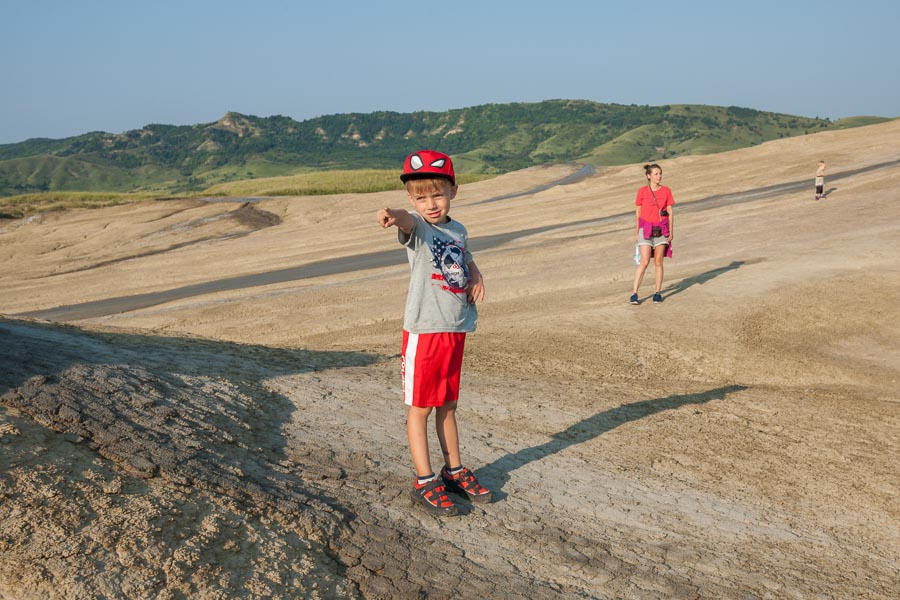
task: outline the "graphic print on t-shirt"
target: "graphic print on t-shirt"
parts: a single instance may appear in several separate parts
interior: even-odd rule
[[[445,285],[441,285],[443,289],[456,293],[465,293],[469,280],[469,272],[465,260],[465,252],[463,247],[453,240],[443,240],[435,235],[430,246],[432,254],[432,264],[441,272],[441,276],[433,275],[435,279],[442,278]]]

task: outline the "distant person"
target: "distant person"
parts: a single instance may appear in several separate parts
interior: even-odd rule
[[[438,151],[421,150],[406,157],[401,177],[414,211],[410,212],[401,208],[383,208],[377,211],[377,223],[384,228],[397,226],[399,243],[406,247],[411,273],[403,327],[401,359],[401,374],[407,414],[407,435],[416,474],[412,496],[431,513],[442,515],[457,515],[457,508],[446,492],[450,491],[476,502],[490,502],[492,493],[479,484],[474,474],[461,463],[456,415],[461,367],[466,333],[475,331],[477,318],[476,302],[483,300],[485,292],[483,278],[467,247],[468,235],[465,226],[449,217],[450,206],[458,191],[451,157]],[[431,467],[427,435],[428,418],[434,409],[437,436],[443,453],[444,465],[438,478]]]
[[[652,298],[654,303],[661,303],[663,299],[661,292],[663,280],[663,256],[671,257],[674,221],[673,216],[674,199],[670,188],[661,185],[662,169],[658,164],[646,164],[644,169],[649,185],[639,188],[636,198],[636,221],[634,239],[638,247],[640,260],[636,270],[630,303],[636,305],[640,303],[638,291],[652,255],[654,260],[655,272],[655,291]]]
[[[820,160],[818,166],[816,173],[815,180],[816,194],[815,198],[818,200],[825,197],[824,190],[824,181],[825,171],[826,167],[825,162]]]

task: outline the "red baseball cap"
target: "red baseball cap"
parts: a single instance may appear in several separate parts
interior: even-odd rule
[[[449,156],[440,152],[429,150],[421,150],[407,156],[404,163],[403,171],[400,178],[404,183],[411,179],[418,178],[426,178],[439,177],[449,179],[452,185],[455,185],[455,175],[453,165]]]

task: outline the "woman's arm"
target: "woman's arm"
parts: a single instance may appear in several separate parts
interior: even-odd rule
[[[669,226],[668,224],[669,230],[667,240],[669,242],[671,242],[674,236],[674,218],[673,205],[669,205],[667,208],[668,214]]]
[[[639,236],[638,238],[640,227],[639,225],[640,221],[641,207],[637,205],[635,216],[635,223],[634,240],[636,244],[639,240]]]

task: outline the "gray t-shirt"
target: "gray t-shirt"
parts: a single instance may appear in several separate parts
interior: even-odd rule
[[[411,212],[414,222],[413,232],[409,235],[398,229],[398,239],[406,248],[411,270],[409,289],[404,318],[404,329],[411,333],[472,332],[476,329],[477,315],[476,305],[468,303],[466,291],[470,282],[469,264],[473,259],[467,248],[468,235],[464,226],[453,220],[437,225],[429,224],[419,213]]]

